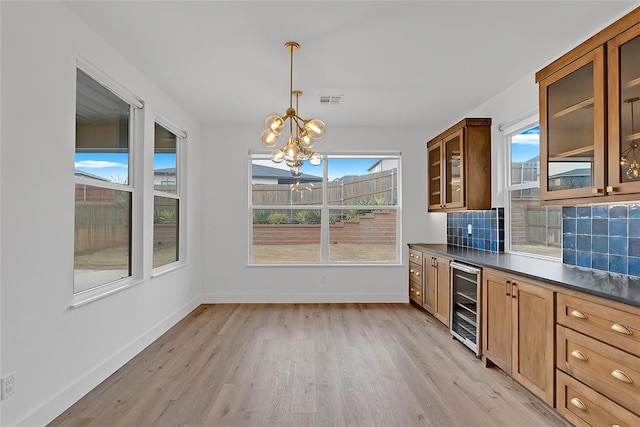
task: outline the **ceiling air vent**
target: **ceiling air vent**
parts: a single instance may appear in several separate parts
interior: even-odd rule
[[[342,101],[344,96],[342,95],[334,95],[322,96],[321,94],[320,99],[320,105],[337,105],[341,104]]]

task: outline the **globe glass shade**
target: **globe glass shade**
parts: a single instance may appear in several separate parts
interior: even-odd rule
[[[277,135],[280,135],[285,126],[284,120],[279,116],[274,114],[269,116],[265,121],[265,129],[270,130]]]
[[[277,135],[267,128],[262,134],[261,138],[264,146],[269,148],[273,147],[277,144],[278,140],[278,135]]]
[[[316,153],[312,153],[309,157],[309,163],[314,166],[316,166],[320,165],[322,161],[322,157],[320,154]]]
[[[285,160],[285,155],[284,151],[280,149],[275,149],[271,154],[271,160],[275,163],[280,163]]]
[[[318,139],[323,137],[325,133],[325,124],[321,120],[315,119],[311,119],[305,123],[305,129],[310,137],[314,139]]]

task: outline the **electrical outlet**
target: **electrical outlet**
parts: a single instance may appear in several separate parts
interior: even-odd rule
[[[1,399],[3,400],[7,398],[15,392],[15,372],[11,372],[6,376],[1,379]]]
[[[472,224],[468,224],[467,229],[467,233],[468,235],[472,235],[473,229]]]

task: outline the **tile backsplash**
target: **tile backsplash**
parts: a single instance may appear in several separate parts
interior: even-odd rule
[[[563,263],[573,265],[635,276],[640,276],[640,204],[630,204],[628,205],[605,205],[570,207],[563,207],[562,214],[563,220]]]
[[[447,213],[447,244],[455,246],[495,252],[504,252],[504,208],[493,208],[490,210],[455,212]],[[471,225],[471,234],[468,233],[468,226]]]

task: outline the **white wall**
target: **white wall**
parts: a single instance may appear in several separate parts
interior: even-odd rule
[[[1,284],[1,375],[16,372],[16,393],[1,403],[1,425],[42,425],[51,420],[197,306],[201,292],[201,201],[201,129],[195,121],[62,5],[56,2],[2,2],[1,25],[2,106],[1,153]],[[188,247],[189,263],[186,267],[151,279],[152,225],[148,220],[144,228],[144,283],[76,309],[69,309],[72,298],[74,225],[75,54],[81,55],[146,102],[144,171],[146,177],[144,197],[145,212],[151,218],[153,170],[153,113],[157,110],[189,132]]]
[[[428,214],[426,210],[426,140],[440,132],[436,129],[416,128],[347,128],[333,127],[327,122],[327,135],[315,144],[319,152],[323,150],[355,152],[365,150],[389,150],[400,151],[402,155],[402,254],[404,266],[387,266],[359,267],[351,266],[299,267],[247,266],[249,225],[245,214],[248,210],[248,148],[260,150],[261,127],[206,127],[204,133],[204,158],[215,158],[220,145],[224,143],[226,160],[218,163],[205,178],[204,217],[216,219],[204,223],[204,249],[207,260],[204,266],[204,302],[290,302],[407,301],[406,244],[410,242],[434,242],[441,243],[446,241],[446,216],[442,214]],[[327,283],[320,283],[323,275],[327,276]]]

